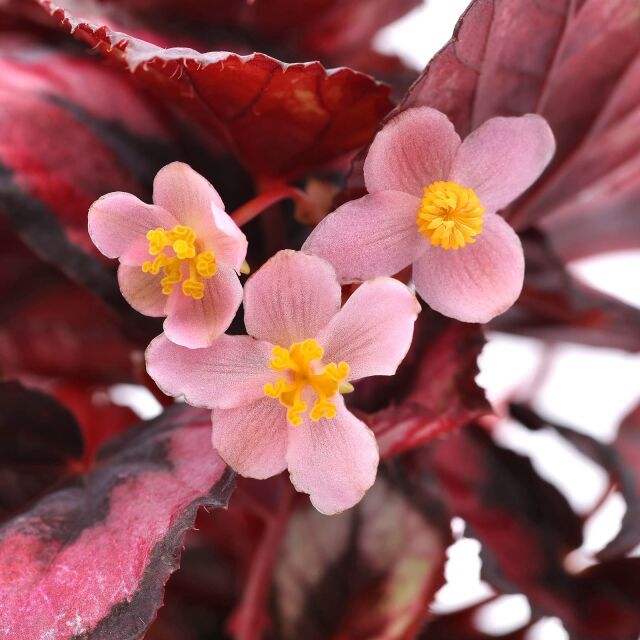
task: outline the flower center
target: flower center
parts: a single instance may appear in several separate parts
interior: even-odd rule
[[[266,396],[278,399],[281,404],[287,408],[287,419],[296,427],[303,421],[299,415],[307,410],[307,404],[302,398],[303,392],[307,386],[316,393],[316,399],[309,414],[312,421],[317,421],[323,418],[333,418],[336,414],[336,406],[329,400],[338,392],[346,393],[353,390],[352,386],[344,381],[350,370],[348,364],[344,362],[327,364],[322,367],[320,364],[312,365],[313,361],[320,360],[325,352],[315,339],[308,339],[302,342],[295,343],[288,349],[274,345],[272,352],[274,357],[269,364],[274,371],[287,371],[286,376],[277,380],[275,384],[266,384],[263,389]]]
[[[142,266],[142,272],[157,275],[162,268],[164,275],[161,281],[162,293],[166,295],[171,294],[174,285],[182,282],[182,293],[197,300],[204,298],[204,286],[200,279],[208,279],[217,273],[216,257],[212,251],[197,252],[197,238],[193,229],[187,226],[178,225],[168,231],[163,228],[159,228],[149,231],[146,236],[149,241],[149,254],[156,257],[153,262],[147,260]],[[184,280],[183,265],[188,267],[188,277]],[[165,253],[163,249],[168,249],[169,253]]]
[[[419,232],[426,238],[430,238],[432,246],[440,246],[446,250],[462,248],[475,241],[474,237],[482,232],[483,215],[485,208],[481,204],[473,189],[463,187],[454,182],[446,181],[437,181],[425,188],[423,197],[417,215],[417,224]]]

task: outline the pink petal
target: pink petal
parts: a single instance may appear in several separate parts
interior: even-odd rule
[[[292,483],[298,491],[308,493],[312,503],[319,512],[329,515],[338,513],[358,503],[375,480],[379,457],[377,444],[374,435],[365,424],[346,409],[342,398],[337,396],[337,415],[333,418],[312,422],[307,418],[299,427],[290,427],[288,434],[287,461]]]
[[[212,443],[224,461],[234,470],[244,476],[260,479],[264,479],[282,472],[286,467],[287,426],[285,410],[276,400],[266,397],[250,404],[232,409],[215,409],[212,413]]]
[[[445,180],[449,173],[454,156],[460,144],[460,139],[453,125],[443,113],[428,107],[409,108],[389,121],[376,136],[369,150],[364,166],[364,174],[367,190],[371,193],[388,190],[403,191],[420,198],[425,187],[438,180]]]
[[[320,222],[302,247],[303,251],[322,257],[333,265],[342,283],[362,281],[379,275],[393,275],[414,261],[424,250],[424,241],[418,231],[416,221],[420,200],[412,195],[398,191],[382,191],[344,204]]]
[[[319,343],[325,350],[323,362],[333,362],[346,361],[350,368],[349,381],[373,375],[393,375],[407,352],[411,343],[415,321],[420,310],[420,305],[411,291],[402,283],[391,278],[379,278],[362,284],[318,336]]]
[[[473,188],[480,200],[481,204],[491,211],[497,211],[510,203],[533,184],[542,173],[550,161],[555,151],[555,142],[553,134],[545,119],[537,115],[530,114],[519,117],[496,117],[487,121],[467,137],[459,148],[452,165],[450,179],[464,186]]]
[[[285,249],[277,253],[249,278],[245,285],[244,302],[245,326],[248,333],[259,339],[287,347],[295,342],[315,337],[340,308],[341,292],[334,270],[329,263],[317,257]]]
[[[146,204],[131,194],[122,192],[114,192],[103,196],[91,205],[88,215],[88,232],[93,242],[104,255],[110,258],[116,258],[122,256],[133,245],[148,247],[147,232],[158,227],[171,228],[177,224],[176,218],[159,206]]]
[[[445,315],[462,321],[484,323],[507,310],[517,300],[522,288],[524,273],[524,257],[520,240],[508,223],[495,213],[485,213],[482,233],[476,237],[476,242],[458,250],[447,250],[429,245],[427,253],[414,264],[413,277],[417,292],[433,309]]]
[[[224,203],[215,188],[202,176],[185,163],[173,162],[162,168],[155,177],[153,185],[153,202],[170,212],[179,220],[180,224],[196,227],[201,226],[197,223],[203,219],[208,222],[212,214],[212,205],[224,211]]]
[[[180,284],[176,285],[171,293],[167,307],[167,317],[164,323],[164,331],[168,338],[176,344],[190,348],[201,348],[209,346],[228,328],[236,313],[242,300],[242,288],[237,275],[233,269],[224,265],[218,265],[218,272],[212,277],[201,281],[205,284],[204,298],[197,300],[183,294]]]
[[[153,194],[154,202],[172,213],[183,224],[193,228],[206,249],[213,250],[218,261],[230,265],[238,272],[246,257],[247,241],[243,233],[224,210],[224,204],[215,188],[203,177],[186,164],[178,162],[174,162],[161,169],[155,177]]]
[[[274,373],[269,367],[272,345],[246,336],[230,336],[223,334],[209,347],[200,349],[191,349],[174,344],[163,333],[152,341],[145,353],[148,373],[165,395],[175,396],[184,395],[187,402],[193,406],[230,408],[249,403],[264,397],[264,384],[273,381]]]
[[[203,234],[203,239],[207,248],[213,250],[217,260],[231,266],[232,266],[238,273],[246,257],[248,242],[244,234],[226,212],[222,209],[214,206],[212,209],[213,216],[211,229]]]
[[[161,276],[144,273],[140,267],[121,264],[118,269],[118,280],[122,294],[129,304],[140,313],[153,317],[160,317],[166,315],[165,311],[168,301],[168,297],[162,293],[160,282]]]

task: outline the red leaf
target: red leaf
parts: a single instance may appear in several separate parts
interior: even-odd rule
[[[0,382],[0,521],[24,508],[67,474],[72,466],[79,461],[83,451],[82,434],[71,413],[49,396],[39,391],[28,389],[16,382]]]
[[[90,465],[98,448],[107,440],[123,432],[138,421],[136,414],[127,407],[114,404],[108,394],[108,388],[97,386],[88,386],[84,384],[71,382],[64,382],[54,386],[52,390],[54,396],[71,411],[81,427],[85,442],[84,457],[85,467]]]
[[[87,286],[109,303],[130,325],[148,338],[154,331],[122,300],[112,267],[107,267],[91,243],[87,231],[87,210],[92,201],[109,191],[122,190],[143,195],[157,169],[172,157],[169,132],[158,110],[138,94],[126,78],[83,57],[55,50],[34,38],[10,36],[0,33],[0,210],[11,222],[23,239],[40,258],[55,265],[75,281]],[[38,50],[37,56],[28,53]]]
[[[506,634],[497,635],[484,633],[477,628],[475,620],[480,611],[488,602],[485,601],[457,611],[437,616],[426,625],[418,636],[418,640],[527,640],[531,622],[521,628]]]
[[[454,430],[492,411],[481,388],[476,385],[475,378],[478,373],[477,358],[484,344],[482,330],[476,325],[461,323],[443,318],[424,309],[415,326],[415,336],[410,350],[393,379],[375,379],[367,384],[358,386],[354,399],[362,403],[365,394],[375,401],[384,398],[390,405],[368,417],[369,425],[375,433],[378,441],[381,457],[388,458],[421,445],[444,432]]]
[[[391,640],[413,637],[428,615],[428,606],[444,580],[443,571],[449,533],[447,524],[431,520],[383,478],[379,479],[358,507],[339,516],[325,517],[309,507],[293,515],[276,570],[274,593],[275,619],[279,621],[278,638],[385,638]]]
[[[532,230],[521,235],[527,266],[523,291],[516,306],[492,322],[492,326],[497,329],[541,338],[550,341],[572,341],[592,345],[636,351],[640,350],[640,310],[624,303],[617,299],[585,285],[572,276],[550,246],[546,237]]]
[[[141,639],[162,602],[164,584],[177,566],[185,532],[192,526],[199,505],[224,506],[232,487],[232,477],[210,446],[210,421],[207,413],[179,406],[155,420],[129,432],[103,449],[96,470],[75,483],[48,495],[30,510],[6,524],[0,531],[0,570],[4,578],[0,586],[0,626],[9,637],[65,639],[84,637]]]
[[[252,3],[209,0],[205,3],[195,0],[163,0],[151,4],[145,0],[105,0],[97,7],[72,6],[77,18],[112,25],[127,25],[129,34],[142,36],[141,32],[148,31],[147,39],[161,46],[192,46],[199,49],[216,50],[222,49],[244,54],[258,50],[282,60],[301,61],[319,60],[326,66],[348,66],[393,81],[401,80],[405,90],[417,74],[405,68],[399,59],[374,52],[372,41],[376,33],[386,25],[396,20],[420,4],[420,0],[397,0],[391,3],[385,0],[307,0],[303,3],[293,0],[262,0]],[[67,7],[72,3],[61,1],[58,6]],[[95,11],[102,11],[102,19]]]
[[[613,447],[619,458],[620,463],[619,478],[621,488],[627,507],[622,523],[621,530],[599,555],[604,559],[620,556],[634,549],[640,542],[640,406],[638,406],[624,419],[621,425]]]
[[[483,544],[483,576],[502,591],[525,594],[539,614],[560,617],[572,636],[584,640],[634,640],[640,632],[640,617],[636,605],[640,589],[637,571],[640,559],[627,559],[597,565],[577,574],[569,573],[563,564],[567,553],[581,544],[581,522],[558,491],[536,475],[528,459],[496,446],[481,429],[468,429],[458,432],[442,442],[425,464],[434,464],[453,514],[463,517],[472,533]]]
[[[365,75],[346,68],[327,71],[318,63],[286,64],[262,54],[242,56],[226,52],[201,53],[185,48],[165,49],[101,26],[78,20],[49,0],[38,1],[74,35],[94,47],[141,83],[200,123],[206,133],[214,132],[253,174],[262,179],[290,179],[327,164],[347,158],[367,142],[390,107],[387,88]]]

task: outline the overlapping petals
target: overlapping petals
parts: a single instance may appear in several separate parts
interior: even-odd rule
[[[333,262],[343,283],[356,282],[376,276],[389,276],[412,264],[416,289],[423,299],[439,312],[462,321],[486,322],[509,308],[520,294],[524,275],[522,247],[517,236],[495,212],[509,204],[535,182],[550,161],[555,149],[553,134],[543,117],[535,115],[490,119],[461,142],[451,123],[442,113],[427,107],[407,109],[391,120],[376,137],[370,148],[364,167],[365,181],[370,194],[341,206],[321,222],[306,241],[302,249]],[[479,199],[483,220],[479,230],[464,246],[453,248],[435,245],[419,231],[417,219],[425,188],[437,182],[452,182],[461,191],[471,188]]]
[[[249,279],[245,288],[245,323],[250,336],[222,336],[207,348],[193,350],[171,343],[164,335],[153,341],[146,353],[148,372],[164,392],[175,396],[184,395],[189,403],[212,408],[214,447],[232,468],[249,477],[264,478],[288,468],[295,487],[310,494],[313,504],[323,513],[337,513],[357,503],[374,481],[378,462],[376,439],[365,424],[348,411],[339,392],[329,399],[335,406],[335,416],[312,420],[306,412],[302,424],[294,426],[287,420],[287,410],[276,398],[265,395],[264,386],[274,382],[280,373],[269,367],[274,345],[288,350],[294,343],[314,339],[325,352],[314,371],[321,372],[321,364],[346,361],[352,369],[348,379],[353,380],[372,375],[392,375],[408,350],[420,305],[406,286],[389,278],[380,278],[364,285],[340,309],[340,287],[334,270],[327,262],[317,257],[293,251],[281,251]]]
[[[247,244],[245,236],[226,213],[221,198],[211,184],[185,164],[174,162],[160,170],[154,181],[154,204],[147,204],[128,193],[109,193],[95,202],[89,212],[88,227],[91,238],[100,251],[108,257],[120,259],[119,281],[122,294],[134,308],[148,316],[166,316],[164,331],[174,342],[192,348],[204,347],[210,344],[228,328],[242,300],[242,290],[237,274],[246,256]],[[151,252],[149,233],[158,230],[168,233],[184,227],[196,239],[187,241],[194,249],[178,261],[174,248],[173,240],[157,251]],[[201,291],[191,294],[184,290],[183,285],[187,280]],[[196,261],[201,254],[215,267],[209,269]],[[163,285],[161,281],[168,278],[171,282]]]

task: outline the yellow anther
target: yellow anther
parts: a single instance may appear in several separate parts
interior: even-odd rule
[[[352,386],[345,379],[349,373],[349,366],[346,362],[330,363],[323,366],[316,362],[322,359],[324,351],[314,338],[295,343],[288,349],[277,345],[272,348],[273,357],[269,364],[274,371],[286,371],[286,377],[280,378],[273,384],[265,384],[264,393],[269,397],[278,399],[280,403],[288,409],[287,418],[295,427],[302,423],[301,415],[307,411],[308,405],[302,398],[303,393],[307,387],[316,394],[316,399],[309,414],[311,421],[317,421],[323,418],[332,419],[336,414],[336,405],[329,400],[344,389],[354,390]]]
[[[199,253],[196,259],[196,270],[198,275],[205,278],[215,275],[217,271],[217,263],[214,254],[210,251]]]
[[[251,273],[251,269],[249,263],[245,260],[242,264],[240,268],[240,273],[244,275],[247,275]]]
[[[183,281],[181,289],[184,294],[198,300],[204,298],[204,284],[199,280],[209,278],[216,274],[217,268],[215,256],[212,251],[205,251],[199,252],[196,233],[192,228],[182,225],[177,225],[169,231],[162,228],[152,229],[145,235],[149,241],[149,254],[156,257],[153,262],[147,260],[141,267],[143,272],[157,275],[162,268],[164,276],[160,282],[163,294],[168,295],[172,293],[174,285],[178,284]],[[174,255],[163,253],[165,249],[172,251]],[[183,265],[188,269],[188,277],[184,279],[186,274]]]
[[[417,215],[417,224],[419,232],[426,238],[430,239],[432,245],[440,246],[446,250],[451,249],[456,250],[476,241],[474,237],[482,232],[483,216],[485,209],[481,204],[473,189],[463,187],[454,182],[437,181],[433,183],[424,189],[424,194]]]

